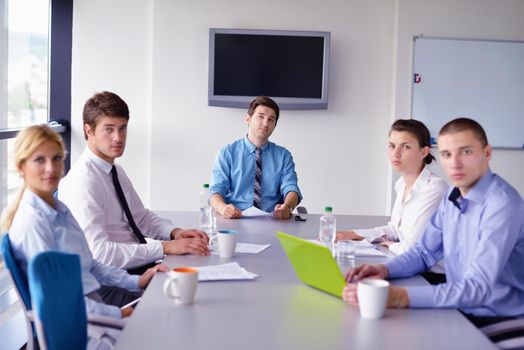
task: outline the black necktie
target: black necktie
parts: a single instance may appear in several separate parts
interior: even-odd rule
[[[261,207],[261,188],[262,172],[261,149],[256,147],[255,152],[256,159],[255,178],[254,185],[253,202],[253,206],[260,209]]]
[[[118,177],[117,171],[115,166],[113,164],[111,171],[114,186],[117,193],[118,198],[123,209],[126,215],[129,224],[137,238],[140,243],[147,243],[143,235],[140,230],[137,226],[132,216],[121,186]]]

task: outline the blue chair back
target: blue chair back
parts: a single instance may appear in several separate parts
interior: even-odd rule
[[[30,315],[32,308],[29,291],[27,276],[21,269],[14,257],[14,256],[8,234],[7,233],[2,237],[1,247],[0,247],[5,264],[15,285],[15,289],[22,303],[26,325],[27,335],[27,350],[34,350],[39,348],[36,339],[36,330],[31,316]]]
[[[80,258],[76,255],[59,252],[45,252],[38,255],[29,263],[28,270],[29,290],[35,313],[35,318],[40,348],[53,350],[70,349],[85,349],[88,341],[87,330],[87,318],[81,276]]]
[[[28,285],[27,277],[22,271],[16,260],[15,260],[8,234],[5,234],[3,238],[2,237],[1,250],[5,264],[7,267],[14,282],[19,295],[23,302],[26,310],[29,311],[32,309]]]

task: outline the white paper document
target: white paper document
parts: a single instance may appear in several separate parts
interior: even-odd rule
[[[367,248],[359,248],[357,245],[356,254],[354,255],[359,256],[387,256],[385,253],[379,250],[375,247]]]
[[[261,210],[253,206],[249,208],[242,211],[242,216],[245,217],[249,217],[268,216],[272,216],[273,214],[274,213],[269,213]]]
[[[257,254],[268,248],[271,244],[257,244],[243,243],[237,242],[236,244],[235,253],[256,254]],[[218,248],[217,244],[216,244],[214,239],[210,246],[211,250],[211,254],[214,255],[219,255]]]
[[[257,254],[268,248],[271,244],[259,244],[241,243],[237,242],[235,252],[238,253],[244,253]]]
[[[377,247],[371,243],[365,240],[360,240],[362,241],[353,241],[355,244],[356,249],[355,256],[388,256],[385,253],[377,249]],[[307,241],[309,241],[315,243],[319,245],[323,245],[316,239],[311,239]]]
[[[207,281],[230,280],[250,280],[259,276],[248,271],[240,266],[237,262],[232,262],[230,263],[222,264],[218,265],[204,266],[195,267],[199,272],[198,277],[199,281]]]

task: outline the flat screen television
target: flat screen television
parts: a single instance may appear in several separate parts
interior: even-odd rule
[[[257,96],[264,95],[274,98],[281,108],[302,110],[315,109],[328,109],[328,85],[330,49],[330,32],[308,31],[257,30],[209,28],[209,63],[208,106],[244,108]]]

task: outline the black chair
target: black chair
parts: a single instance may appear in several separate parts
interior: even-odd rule
[[[510,320],[497,323],[487,326],[481,328],[481,331],[493,342],[501,349],[524,349],[524,319],[517,319],[513,320]]]

